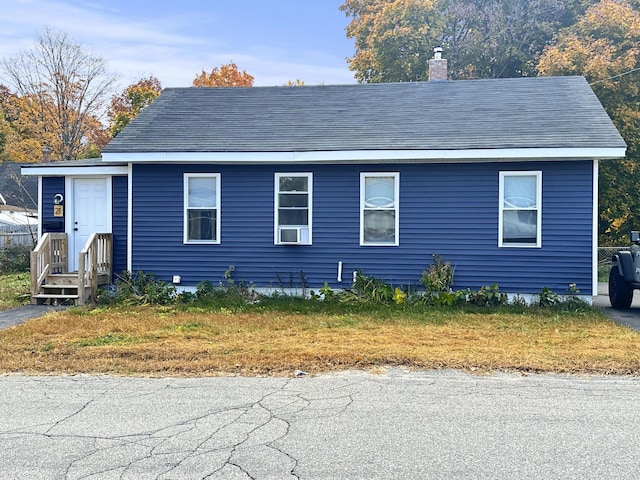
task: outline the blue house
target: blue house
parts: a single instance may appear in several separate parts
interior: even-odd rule
[[[168,88],[105,148],[101,159],[24,166],[23,173],[39,177],[40,237],[56,238],[69,259],[49,271],[75,272],[91,263],[88,239],[103,241],[93,254],[104,268],[92,276],[104,280],[122,270],[152,272],[158,278],[189,288],[206,279],[218,283],[231,265],[235,279],[251,282],[258,288],[320,288],[326,281],[333,289],[348,288],[356,270],[396,285],[416,285],[436,253],[455,266],[454,289],[476,289],[496,282],[504,293],[537,294],[544,286],[563,294],[572,282],[585,296],[597,293],[598,162],[623,157],[627,146],[583,77],[543,77],[531,78],[327,86],[227,88]],[[40,286],[47,283],[43,263],[33,293],[43,294]],[[87,286],[87,280],[79,282],[81,291]],[[56,289],[54,295],[70,294]]]

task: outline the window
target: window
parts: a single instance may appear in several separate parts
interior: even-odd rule
[[[361,217],[360,240],[360,245],[387,246],[399,246],[399,203],[398,199],[399,185],[399,173],[361,173],[360,204]]]
[[[220,243],[220,174],[184,174],[184,243]]]
[[[499,194],[500,198],[499,227],[499,247],[541,247],[541,208],[542,186],[542,172],[500,172],[500,179]]]
[[[312,173],[275,173],[275,213],[274,217],[275,237],[275,244],[311,244],[312,198]]]

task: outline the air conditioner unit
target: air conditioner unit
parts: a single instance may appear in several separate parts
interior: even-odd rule
[[[284,244],[300,244],[300,228],[292,227],[287,228],[279,228],[279,243]]]

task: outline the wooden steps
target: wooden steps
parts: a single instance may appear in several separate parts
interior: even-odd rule
[[[111,284],[112,273],[112,255],[113,241],[111,233],[92,233],[87,240],[82,250],[78,253],[77,272],[67,273],[70,263],[67,258],[68,246],[67,233],[47,233],[43,234],[30,256],[31,278],[30,287],[32,304],[84,304],[96,301],[98,286]]]
[[[32,295],[32,299],[37,304],[78,304],[80,296],[78,290],[78,273],[66,273],[64,274],[56,274],[48,275],[44,284],[40,285],[39,293]],[[91,286],[84,285],[85,291]]]

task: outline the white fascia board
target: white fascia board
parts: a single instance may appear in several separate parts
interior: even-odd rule
[[[144,153],[103,153],[103,161],[124,161],[134,163],[193,162],[210,162],[223,164],[246,163],[358,163],[381,162],[389,163],[416,162],[478,162],[540,160],[575,160],[612,159],[624,157],[626,148],[517,148],[511,149],[432,150],[370,150],[291,152],[166,152]]]
[[[599,222],[599,163],[597,160],[593,162],[593,187],[592,234],[592,294],[594,297],[598,295],[598,254]]]
[[[70,166],[58,167],[51,165],[46,166],[22,167],[21,172],[23,176],[73,176],[77,177],[84,176],[107,175],[127,175],[128,171],[127,165],[95,166]]]

